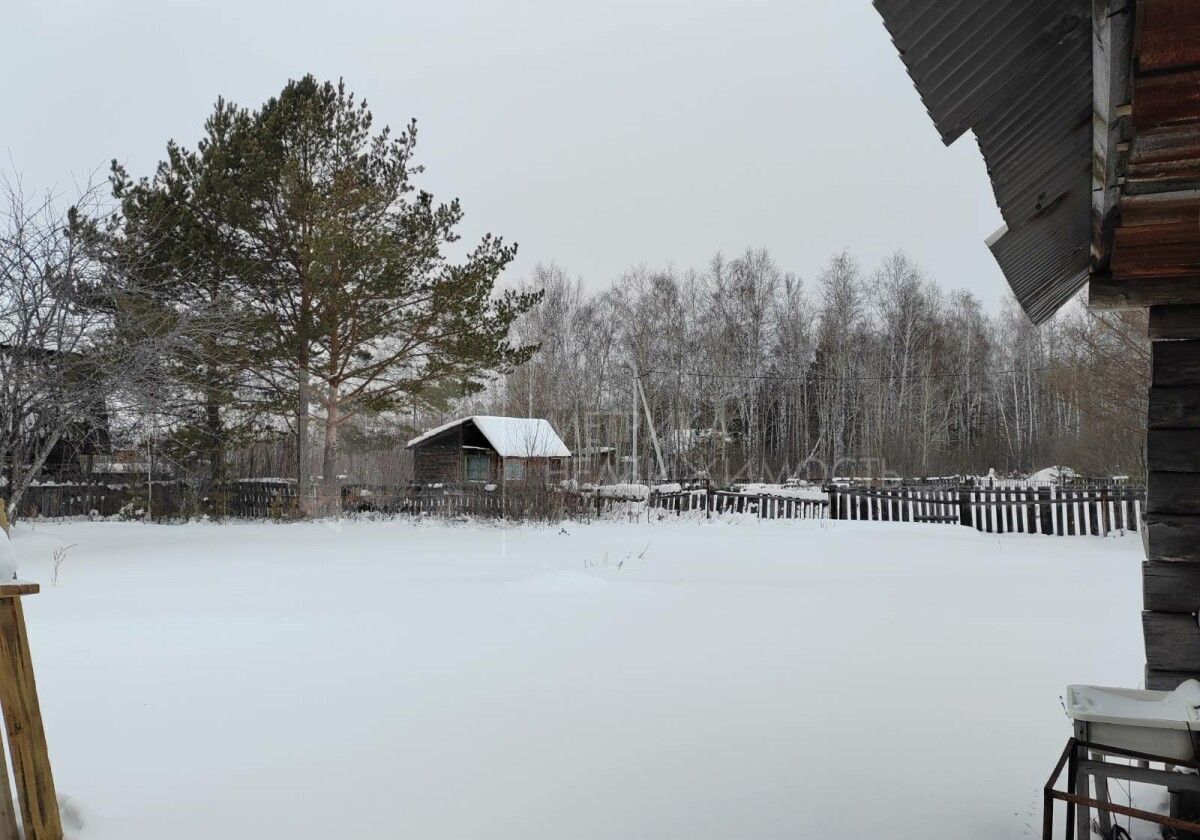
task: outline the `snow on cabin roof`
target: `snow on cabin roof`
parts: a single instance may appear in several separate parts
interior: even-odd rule
[[[475,425],[501,457],[548,458],[571,457],[570,451],[547,420],[541,419],[475,415],[455,420],[424,433],[408,442],[410,448],[458,426],[471,422]]]

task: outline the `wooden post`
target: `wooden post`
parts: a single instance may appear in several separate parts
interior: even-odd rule
[[[0,585],[0,699],[24,829],[25,840],[62,840],[63,834],[36,687],[21,599],[22,595],[35,594],[40,590],[37,584],[13,583]],[[4,806],[10,801],[6,775],[0,797],[0,837],[5,837]]]
[[[1109,500],[1108,487],[1103,487],[1100,493],[1100,503],[1099,524],[1100,536],[1107,536],[1110,530],[1110,524],[1108,512],[1108,506]]]
[[[9,784],[9,777],[7,761],[3,747],[0,745],[0,840],[19,840],[20,835],[17,826],[12,793]]]

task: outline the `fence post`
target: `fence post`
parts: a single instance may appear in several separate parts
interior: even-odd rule
[[[1107,536],[1110,529],[1110,525],[1108,513],[1108,487],[1102,487],[1100,495],[1101,504],[1100,511],[1100,536]]]
[[[62,840],[62,829],[34,676],[21,600],[21,596],[39,592],[37,584],[11,583],[0,585],[0,700],[8,738],[8,746],[26,840]],[[11,822],[11,801],[6,773],[0,791],[0,816],[6,824]],[[0,823],[0,831],[8,831],[8,825]]]

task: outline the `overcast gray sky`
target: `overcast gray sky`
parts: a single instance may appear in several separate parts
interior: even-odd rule
[[[170,137],[192,146],[217,95],[253,107],[306,71],[323,78],[342,78],[371,104],[377,120],[398,126],[415,116],[420,125],[419,160],[428,167],[422,185],[441,198],[460,197],[468,216],[463,232],[470,239],[489,230],[521,243],[514,275],[523,275],[538,261],[555,261],[596,288],[632,265],[702,266],[717,249],[734,254],[749,245],[769,248],[783,267],[811,280],[831,253],[848,247],[869,269],[885,254],[902,247],[942,285],[967,287],[993,308],[1006,292],[1004,282],[982,241],[1001,224],[977,148],[969,135],[947,150],[937,136],[869,0],[327,0],[221,2],[217,0],[7,0],[0,53],[5,103],[0,113],[0,144],[30,186],[64,185],[117,157],[139,174],[149,174]]]

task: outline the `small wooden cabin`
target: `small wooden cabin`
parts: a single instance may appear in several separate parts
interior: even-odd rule
[[[543,419],[490,416],[469,416],[437,427],[409,441],[406,447],[414,453],[414,482],[420,485],[453,484],[548,483],[566,478],[571,453],[548,421]]]

